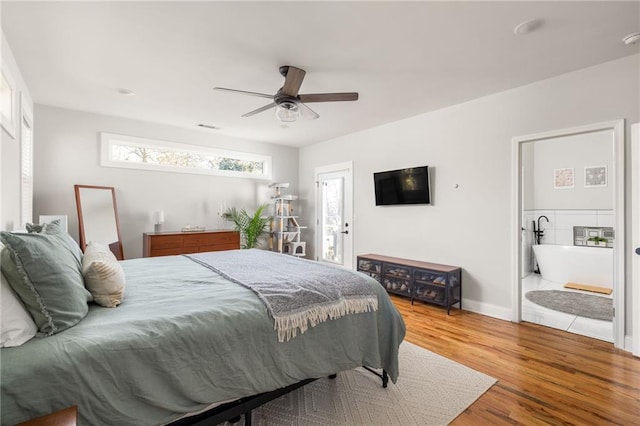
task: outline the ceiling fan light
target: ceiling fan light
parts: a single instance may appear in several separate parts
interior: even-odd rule
[[[293,122],[297,120],[300,116],[300,109],[296,103],[288,101],[284,101],[277,105],[275,112],[278,119],[282,122]]]

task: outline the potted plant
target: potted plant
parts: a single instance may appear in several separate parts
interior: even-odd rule
[[[596,236],[588,238],[587,243],[588,246],[599,246],[606,247],[608,240],[605,238],[604,238]]]
[[[243,242],[242,247],[244,249],[256,248],[260,246],[259,238],[265,233],[272,217],[267,216],[263,216],[263,212],[269,205],[263,204],[256,210],[254,214],[250,214],[244,209],[238,210],[234,207],[229,209],[221,215],[224,219],[232,222],[235,226],[235,230],[239,231]]]

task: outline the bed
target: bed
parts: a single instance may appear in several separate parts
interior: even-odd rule
[[[398,348],[405,334],[404,323],[383,288],[373,279],[366,278],[378,301],[377,310],[347,315],[320,323],[279,342],[273,319],[262,300],[253,291],[196,259],[185,256],[168,256],[120,261],[126,276],[126,297],[118,308],[106,308],[90,303],[88,314],[76,325],[52,336],[32,339],[21,346],[1,349],[1,424],[12,424],[74,405],[78,406],[80,424],[166,424],[209,407],[214,403],[228,402],[279,389],[361,366],[384,370],[395,383],[398,376]],[[260,274],[260,267],[254,267],[255,274]]]

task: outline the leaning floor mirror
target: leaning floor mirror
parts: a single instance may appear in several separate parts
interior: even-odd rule
[[[80,246],[84,252],[86,245],[90,242],[100,242],[108,246],[118,260],[124,260],[124,255],[120,233],[115,192],[115,188],[111,187],[84,185],[74,185],[78,217]]]

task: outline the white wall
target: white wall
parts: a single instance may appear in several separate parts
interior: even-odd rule
[[[610,130],[556,138],[526,143],[533,146],[531,150],[523,150],[523,162],[525,165],[525,154],[534,156],[531,161],[533,165],[532,178],[533,199],[531,206],[524,206],[528,209],[576,209],[609,210],[613,208],[613,188],[611,184],[613,159],[613,131]],[[584,183],[585,167],[600,166],[607,166],[607,179],[608,185],[604,187],[586,187]],[[574,168],[574,187],[569,189],[554,189],[554,170],[562,168]]]
[[[622,118],[628,119],[627,124],[639,120],[639,56],[635,55],[440,110],[306,147],[300,150],[300,196],[311,201],[304,209],[304,223],[314,223],[314,168],[323,165],[354,160],[354,201],[356,217],[353,231],[355,254],[376,253],[461,266],[463,270],[463,304],[468,309],[507,319],[511,319],[510,245],[511,143],[512,137]],[[377,171],[425,164],[434,167],[433,186],[434,206],[375,207],[372,174]],[[313,229],[309,228],[305,239],[313,242]]]
[[[217,229],[222,222],[218,220],[219,205],[224,202],[229,207],[245,207],[252,210],[261,203],[269,202],[272,190],[266,187],[271,181],[251,179],[101,167],[99,163],[99,132],[105,132],[241,151],[273,156],[273,181],[291,182],[290,192],[296,193],[298,178],[298,148],[223,137],[209,130],[187,129],[146,122],[70,110],[35,104],[35,150],[34,219],[43,214],[65,214],[69,216],[69,233],[78,239],[78,226],[73,184],[113,186],[116,192],[125,258],[142,257],[142,233],[153,231],[153,213],[161,209],[165,214],[164,230],[178,230],[186,224],[205,226],[210,229]]]
[[[3,127],[0,131],[0,201],[0,230],[9,230],[20,229],[21,205],[20,193],[21,189],[20,164],[20,143],[21,131],[20,127],[21,113],[20,107],[22,94],[24,94],[27,101],[28,110],[33,110],[33,103],[27,86],[21,74],[10,47],[3,32],[2,35],[1,54],[3,65],[8,69],[15,81],[17,98],[14,109],[14,115],[16,119],[16,127],[15,138],[9,135]]]

